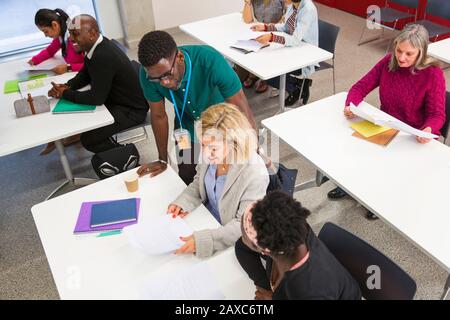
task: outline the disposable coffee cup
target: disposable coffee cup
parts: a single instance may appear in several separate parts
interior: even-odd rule
[[[131,193],[136,192],[139,188],[139,176],[137,173],[133,173],[126,176],[126,178],[124,180],[127,190]]]

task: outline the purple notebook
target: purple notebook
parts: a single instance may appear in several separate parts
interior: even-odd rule
[[[129,222],[98,227],[94,228],[90,227],[91,209],[94,204],[98,204],[105,203],[111,201],[99,201],[95,202],[83,202],[81,206],[78,219],[74,230],[74,234],[80,233],[99,232],[107,231],[120,230],[127,226],[137,223],[137,220]],[[141,198],[134,198],[136,200],[137,218],[139,214],[140,204]]]

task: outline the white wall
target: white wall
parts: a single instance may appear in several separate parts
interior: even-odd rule
[[[109,38],[121,39],[124,38],[124,34],[121,21],[117,0],[95,0],[97,11],[98,18],[104,35]]]
[[[182,24],[205,19],[229,13],[241,11],[243,7],[243,0],[152,0],[156,29],[164,29],[176,27]]]

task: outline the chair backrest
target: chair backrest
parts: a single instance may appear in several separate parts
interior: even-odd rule
[[[393,3],[409,8],[418,10],[417,9],[419,4],[419,0],[390,0],[389,3]]]
[[[450,92],[447,92],[446,95],[446,120],[441,130],[441,135],[445,138],[449,137],[448,136],[450,123]]]
[[[380,252],[364,241],[352,234],[332,223],[326,223],[322,228],[319,234],[319,238],[342,265],[343,265],[359,284],[363,297],[368,300],[412,300],[416,291],[416,283],[410,276],[397,265]],[[370,267],[379,268],[380,288],[369,289],[368,284],[373,282],[369,279],[372,275],[377,276]]]
[[[339,27],[329,23],[322,20],[319,20],[319,46],[320,48],[325,50],[334,54],[335,52],[335,48],[337,39],[340,29]]]
[[[123,53],[127,54],[128,49],[121,43],[115,39],[111,39],[111,40]]]
[[[141,65],[138,61],[134,60],[131,60],[131,65],[132,63],[133,68],[136,72],[139,77],[139,75]]]
[[[426,8],[426,15],[430,14],[431,15],[449,20],[450,20],[450,1],[446,0],[428,0]]]

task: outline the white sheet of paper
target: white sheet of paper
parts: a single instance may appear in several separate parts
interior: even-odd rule
[[[384,126],[404,132],[416,136],[431,139],[438,138],[438,136],[431,133],[429,133],[419,130],[408,125],[403,122],[392,117],[388,115],[380,115],[378,111],[366,108],[362,104],[359,108],[352,104],[350,104],[350,111],[360,118],[367,120],[377,125]]]
[[[408,125],[400,121],[390,120],[379,120],[377,124],[395,129],[404,132],[420,137],[431,139],[438,138],[438,136],[434,134],[422,131]]]
[[[238,40],[231,46],[233,47],[243,49],[249,51],[257,52],[263,48],[264,47],[266,47],[267,46],[260,43],[255,40]]]
[[[31,66],[27,63],[24,64],[23,67],[25,70],[34,71],[49,71],[53,69],[55,67],[59,65],[66,64],[66,62],[62,59],[58,59],[54,58],[43,62],[37,65]]]
[[[367,120],[375,124],[378,119],[374,113],[375,112],[370,112],[370,110],[365,110],[364,106],[362,105],[359,107],[356,106],[352,103],[350,103],[350,111],[360,118]]]
[[[224,300],[225,298],[216,281],[209,266],[205,261],[200,263],[197,263],[191,267],[183,269],[179,272],[175,273],[166,274],[156,277],[143,285],[141,292],[142,299],[157,300]]]
[[[192,234],[192,230],[182,218],[178,217],[174,219],[171,215],[166,214],[164,215],[149,219],[123,229],[123,234],[125,234],[133,246],[149,255],[155,255],[172,253],[177,249],[186,243],[180,239],[180,236],[185,237]]]
[[[48,91],[51,90],[52,86],[51,82],[55,82],[57,84],[65,83],[74,77],[76,73],[66,73],[61,75],[50,77],[21,82],[18,84],[22,98],[27,98],[28,92],[33,96],[37,96],[41,95],[48,96]]]

